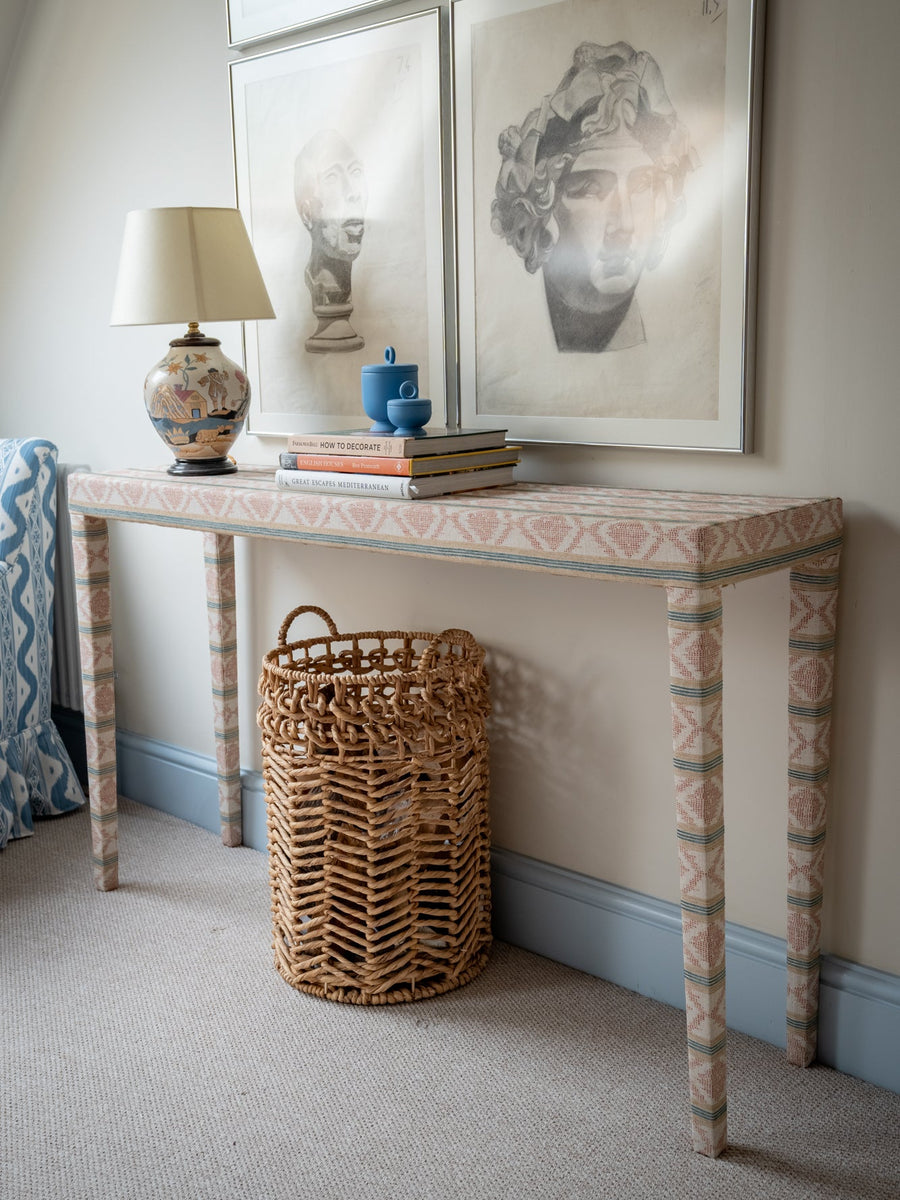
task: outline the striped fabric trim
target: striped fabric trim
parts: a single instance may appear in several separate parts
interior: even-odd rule
[[[801,652],[816,653],[833,650],[837,644],[834,635],[827,635],[820,638],[809,637],[802,638],[794,637],[789,638],[789,649]]]
[[[690,1107],[691,1113],[695,1116],[703,1120],[714,1124],[724,1118],[727,1113],[727,1102],[723,1102],[723,1104],[713,1110],[706,1109],[696,1103],[692,1103]]]
[[[690,971],[685,969],[683,973],[685,980],[703,988],[712,989],[724,982],[726,975],[724,967],[719,971],[708,975]]]
[[[106,730],[115,730],[115,717],[106,717],[94,719],[87,716],[85,718],[85,726],[88,731],[95,732]]]
[[[724,896],[710,903],[705,903],[689,901],[682,899],[680,905],[682,912],[702,916],[712,916],[724,910],[725,904]]]
[[[786,1018],[786,1026],[790,1029],[806,1032],[813,1031],[818,1028],[818,1015],[816,1015],[804,1020],[788,1015]]]
[[[713,683],[705,685],[694,685],[682,682],[671,681],[670,686],[670,695],[694,699],[705,699],[723,693],[723,680],[718,680]]]
[[[711,1057],[725,1050],[727,1037],[723,1035],[720,1039],[708,1045],[689,1037],[687,1043],[689,1050]]]
[[[725,833],[724,826],[721,826],[716,829],[707,833],[702,833],[692,830],[684,828],[677,828],[676,833],[677,839],[687,843],[706,846],[710,845],[723,838]]]
[[[210,646],[210,652],[219,655],[228,655],[234,653],[237,647],[237,642],[233,640],[226,643]]]
[[[233,611],[235,606],[234,601],[224,600],[216,600],[207,597],[207,608],[217,612],[227,613]],[[215,560],[207,560],[206,566],[216,566]]]
[[[111,811],[101,812],[92,809],[90,815],[91,822],[96,825],[111,824],[117,820],[117,813],[115,810]]]
[[[87,770],[89,778],[97,781],[110,778],[116,774],[116,766],[114,764],[110,766],[104,766],[99,768],[88,766]],[[104,821],[107,815],[104,815]]]
[[[680,758],[673,758],[673,764],[676,769],[687,773],[706,774],[724,765],[724,755],[720,753],[706,760],[692,760]]]
[[[812,847],[820,844],[824,842],[826,838],[826,831],[823,829],[818,832],[813,834],[805,834],[789,829],[787,837],[789,843],[806,847]]]
[[[806,589],[813,588],[831,589],[839,583],[839,572],[821,573],[807,573],[795,568],[791,573],[794,580]],[[837,549],[836,545],[830,549]]]
[[[107,681],[114,678],[115,672],[113,668],[109,668],[102,671],[94,672],[87,670],[83,670],[83,680],[94,682],[93,683]],[[101,628],[98,633],[108,633],[110,630]]]
[[[817,953],[815,956],[809,959],[801,959],[791,955],[787,955],[786,960],[786,965],[797,970],[811,972],[819,969],[822,961],[822,955]]]
[[[800,896],[794,893],[789,892],[787,896],[787,902],[790,907],[812,909],[820,906],[823,902],[823,895],[821,892],[809,897]]]
[[[667,613],[669,622],[673,624],[680,624],[688,626],[700,626],[721,619],[723,612],[722,604],[713,607],[697,610],[669,609]]]
[[[832,708],[832,704],[830,702],[817,706],[808,706],[796,704],[788,704],[788,711],[790,715],[805,719],[812,721],[819,720],[831,714]]]
[[[824,782],[829,778],[830,772],[829,767],[824,767],[818,770],[809,770],[798,767],[789,767],[788,772],[788,779],[799,782],[818,783]]]

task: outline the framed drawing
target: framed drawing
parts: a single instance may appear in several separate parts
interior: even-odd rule
[[[750,451],[754,337],[757,161],[764,11],[759,0],[459,0],[454,5],[459,310],[460,418],[464,426],[506,425],[515,440]]]
[[[435,424],[446,418],[443,231],[441,166],[439,9],[230,63],[237,196],[276,314],[276,320],[245,324],[245,363],[256,384],[247,426],[250,433],[280,435],[319,429],[355,428],[366,422],[361,405],[360,366],[384,362],[386,346],[394,346],[398,361],[418,363],[421,394],[432,399]]]
[[[390,0],[228,0],[226,13],[229,46],[240,46],[332,20],[356,14],[383,4]]]

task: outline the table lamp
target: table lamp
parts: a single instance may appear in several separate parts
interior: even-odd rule
[[[222,352],[219,339],[202,334],[199,322],[267,319],[275,316],[239,209],[184,207],[139,210],[127,214],[111,319],[111,325],[187,324],[186,334],[169,342],[169,352],[148,372],[144,387],[145,404],[154,428],[176,458],[168,470],[173,475],[229,474],[238,468],[227,455],[243,426],[252,392],[245,372]]]

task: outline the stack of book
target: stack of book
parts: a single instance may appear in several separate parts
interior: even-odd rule
[[[424,430],[421,435],[407,437],[359,430],[322,432],[290,435],[287,450],[281,454],[275,480],[280,487],[311,491],[415,499],[513,483],[520,447],[506,444],[506,430]]]

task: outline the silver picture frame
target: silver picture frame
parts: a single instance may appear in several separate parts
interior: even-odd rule
[[[453,20],[459,377],[459,420],[468,428],[505,426],[516,441],[750,452],[752,448],[756,286],[758,165],[765,10],[761,0],[454,0]]]
[[[296,31],[369,12],[391,2],[391,0],[361,0],[355,3],[332,0],[226,0],[226,21],[229,46],[238,48],[287,35]]]
[[[244,323],[245,362],[254,387],[246,430],[255,435],[283,436],[323,429],[354,429],[368,424],[361,406],[360,367],[384,362],[386,349],[393,346],[397,362],[417,363],[420,394],[432,400],[433,425],[454,423],[448,407],[445,289],[444,147],[441,125],[441,9],[434,8],[294,44],[229,63],[237,198],[276,313],[276,320]]]

